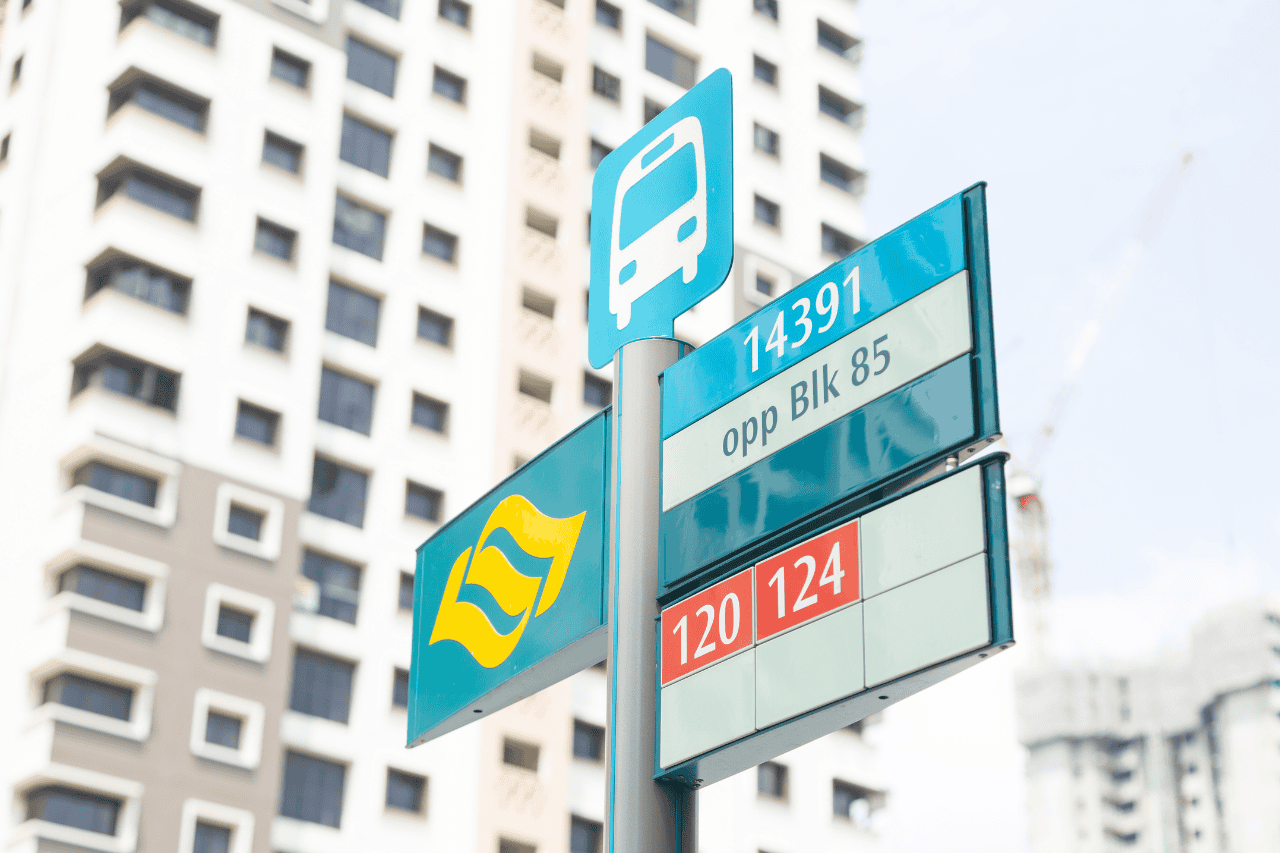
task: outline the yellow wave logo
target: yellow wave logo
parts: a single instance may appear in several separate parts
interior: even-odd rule
[[[497,667],[512,654],[531,618],[543,614],[555,601],[563,584],[587,512],[561,519],[545,515],[523,496],[511,495],[497,504],[484,526],[474,550],[469,548],[462,552],[453,563],[428,645],[447,639],[457,641],[485,668]],[[520,573],[497,547],[484,545],[489,536],[498,529],[506,529],[520,548],[532,556],[552,560],[545,580]],[[521,617],[517,626],[508,634],[500,634],[483,611],[475,604],[457,599],[464,584],[474,584],[487,590],[507,615]]]

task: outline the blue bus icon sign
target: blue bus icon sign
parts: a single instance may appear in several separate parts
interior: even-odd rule
[[[600,162],[593,182],[591,232],[591,273],[589,303],[589,360],[594,368],[605,367],[623,344],[637,339],[674,336],[674,319],[720,287],[729,274],[733,256],[732,151],[732,89],[729,71],[719,68]]]

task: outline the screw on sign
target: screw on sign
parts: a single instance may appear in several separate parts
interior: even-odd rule
[[[753,645],[753,629],[752,570],[748,569],[662,611],[661,618],[662,646],[661,681],[664,685]]]
[[[757,564],[755,568],[755,590],[758,603],[756,618],[756,640],[760,641],[859,600],[859,560],[858,521],[854,520],[793,547]]]

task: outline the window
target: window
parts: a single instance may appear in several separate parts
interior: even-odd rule
[[[304,549],[301,571],[302,575],[316,583],[319,595],[316,610],[317,614],[352,624],[356,622],[360,596],[361,568],[354,563],[309,549]]]
[[[579,720],[575,720],[573,734],[573,753],[574,757],[598,762],[603,760],[605,733],[604,728]]]
[[[323,421],[347,428],[364,435],[370,434],[374,394],[374,384],[323,366],[320,387],[318,418]]]
[[[762,125],[755,123],[753,136],[755,149],[775,157],[780,156],[780,138],[778,133]]]
[[[195,824],[192,853],[229,853],[231,847],[232,827],[197,820]]]
[[[361,3],[394,19],[399,19],[401,10],[401,0],[357,0]]]
[[[438,7],[438,14],[440,18],[450,22],[464,29],[470,29],[471,5],[460,0],[440,0]]]
[[[604,144],[593,138],[590,141],[590,160],[591,168],[597,168],[604,158],[615,149]]]
[[[459,155],[432,143],[428,148],[427,168],[428,172],[456,183],[462,183],[462,173],[463,157]]]
[[[407,707],[408,703],[409,689],[409,671],[397,667],[394,671],[393,681],[392,700],[393,707]]]
[[[755,286],[756,292],[770,298],[774,295],[776,284],[772,279],[762,274],[757,273],[755,280]]]
[[[538,746],[526,742],[505,738],[503,744],[503,764],[537,772],[540,748]]]
[[[821,226],[821,248],[824,253],[843,257],[853,252],[863,244],[855,238],[823,222]]]
[[[418,317],[417,336],[422,339],[447,347],[451,347],[453,332],[454,322],[451,318],[421,306]]]
[[[399,609],[412,611],[414,604],[414,574],[407,572],[401,572],[400,577],[398,597],[398,603]]]
[[[117,195],[125,197],[175,217],[191,222],[196,220],[200,192],[198,188],[138,165],[126,162],[100,175],[97,202],[98,208]]]
[[[856,62],[860,59],[861,51],[861,43],[858,39],[843,32],[822,20],[817,20],[817,42],[818,46],[830,51],[843,58],[852,62]]]
[[[251,307],[248,312],[245,340],[248,343],[278,352],[284,352],[286,345],[289,326],[289,322]]]
[[[213,582],[206,591],[204,621],[201,633],[202,643],[207,647],[223,653],[263,663],[269,657],[274,617],[274,604],[267,598]]]
[[[260,763],[265,715],[264,706],[259,702],[203,688],[196,689],[192,727],[189,746],[192,754],[207,759],[248,769],[256,769]]]
[[[243,722],[242,718],[210,710],[207,715],[205,737],[205,742],[226,747],[232,749],[240,749]]]
[[[862,107],[856,103],[839,95],[823,86],[819,86],[819,112],[833,118],[842,123],[852,126],[857,126],[861,119]]]
[[[551,320],[554,318],[556,302],[554,298],[528,287],[523,287],[522,292],[522,308]]]
[[[290,704],[290,710],[346,724],[349,717],[351,693],[355,664],[344,660],[298,646],[295,651]]]
[[[593,93],[613,102],[620,102],[621,79],[597,66],[593,66],[593,78],[592,89]]]
[[[778,4],[777,0],[753,0],[753,6],[755,11],[775,21],[778,21]]]
[[[424,223],[423,238],[423,252],[431,256],[450,264],[456,263],[458,237],[429,223]]]
[[[520,370],[518,381],[518,392],[547,404],[551,403],[552,381],[526,371]]]
[[[148,75],[143,75],[133,70],[127,75],[128,79],[113,85],[110,90],[108,116],[112,116],[125,105],[131,103],[147,111],[194,131],[202,133],[205,129],[210,101]]]
[[[576,816],[571,814],[570,839],[570,853],[600,853],[602,846],[603,828],[601,823]]]
[[[298,57],[277,48],[273,48],[270,70],[270,77],[301,89],[308,89],[311,63]]]
[[[755,221],[776,229],[780,227],[780,206],[776,203],[769,200],[757,194],[754,198],[754,215]]]
[[[586,405],[598,408],[602,408],[611,404],[613,385],[611,381],[584,372],[584,387],[583,400]]]
[[[411,424],[442,434],[447,433],[449,408],[448,404],[419,393],[414,392],[412,405]]]
[[[302,165],[304,146],[270,131],[265,131],[262,162],[276,167],[292,174],[300,174]]]
[[[147,587],[147,582],[124,576],[85,564],[77,564],[66,570],[58,578],[57,588],[59,592],[71,592],[113,605],[143,613]]]
[[[214,46],[218,23],[217,16],[197,6],[178,0],[139,0],[124,5],[122,12],[121,30],[138,17],[144,18],[184,37],[206,46]]]
[[[93,461],[75,470],[73,481],[74,485],[84,485],[90,488],[150,507],[156,507],[159,484],[157,479],[116,467],[100,461]]]
[[[363,523],[368,482],[368,474],[317,455],[314,462],[312,487],[307,507],[310,512],[358,527],[363,527]]]
[[[392,138],[392,134],[350,115],[344,115],[341,135],[340,152],[340,159],[384,177],[388,177]]]
[[[536,129],[531,128],[529,135],[529,147],[554,159],[559,160],[561,149],[561,143],[559,139]]]
[[[426,778],[422,776],[388,768],[386,799],[386,807],[417,813],[421,813],[424,808],[424,796],[426,785]]]
[[[537,849],[535,845],[516,841],[509,839],[499,837],[498,853],[536,853]]]
[[[647,124],[659,115],[666,107],[646,97],[643,103],[643,122]]]
[[[277,412],[240,400],[238,404],[235,431],[236,436],[270,447],[275,447],[280,416]]]
[[[21,77],[23,62],[24,57],[20,56],[13,63],[11,75],[11,87],[16,86]]]
[[[223,637],[246,644],[250,642],[255,614],[222,603],[218,609],[217,625],[216,630],[217,635]]]
[[[347,40],[347,76],[350,80],[373,89],[389,97],[393,96],[395,83],[397,60],[394,56],[350,35]]]
[[[180,374],[114,351],[98,349],[76,360],[74,371],[72,398],[91,387],[101,387],[118,394],[130,397],[148,405],[170,411],[176,411]]]
[[[464,78],[435,65],[433,76],[432,92],[458,104],[466,104],[467,82]]]
[[[764,59],[758,55],[753,55],[754,78],[766,84],[774,87],[778,86],[778,67],[776,64]]]
[[[442,514],[443,493],[436,489],[407,480],[406,489],[405,511],[408,515],[432,522],[438,522]]]
[[[696,24],[697,8],[697,0],[649,0],[655,5],[668,11],[691,24]]]
[[[9,153],[11,134],[7,134],[2,138],[0,138],[0,165],[7,161]]]
[[[325,329],[372,346],[376,346],[381,302],[379,298],[347,286],[330,279]]]
[[[386,228],[386,215],[358,202],[339,194],[336,198],[333,243],[382,261]]]
[[[46,786],[29,791],[26,796],[27,806],[26,820],[43,820],[43,821],[106,835],[116,836],[119,814],[123,803],[121,799],[112,798],[65,786]]]
[[[562,65],[540,54],[535,52],[532,57],[532,68],[534,72],[558,84],[562,82],[564,69]]]
[[[595,11],[595,20],[598,24],[620,32],[622,28],[622,9],[606,0],[596,0]]]
[[[266,514],[245,506],[233,503],[229,506],[227,532],[245,538],[256,541],[262,539],[262,529]]]
[[[187,314],[191,283],[190,279],[173,274],[133,257],[115,253],[89,267],[86,288],[86,300],[105,289],[110,289],[155,306],[180,315]]]
[[[787,768],[783,765],[773,762],[766,762],[758,766],[758,793],[762,796],[783,800],[788,797],[788,789]]]
[[[286,749],[285,755],[280,815],[339,828],[340,824],[346,766],[335,762]]]
[[[645,66],[647,70],[686,89],[690,89],[696,81],[697,73],[697,60],[677,49],[655,39],[651,36],[646,36]]]
[[[558,227],[558,220],[554,217],[533,207],[526,207],[526,226],[553,239],[557,237]]]
[[[54,703],[125,721],[131,718],[134,695],[134,689],[70,672],[64,672],[46,680],[43,687],[43,703]]]
[[[254,244],[255,250],[287,262],[291,262],[294,256],[297,232],[259,217],[256,224]]]
[[[824,154],[820,154],[820,180],[825,183],[843,191],[853,194],[861,194],[865,183],[865,174],[834,159]]]
[[[865,825],[869,817],[871,809],[871,792],[858,786],[839,780],[833,780],[832,786],[833,794],[833,815],[838,818],[851,821],[857,825]]]

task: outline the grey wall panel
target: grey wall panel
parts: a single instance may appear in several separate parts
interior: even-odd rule
[[[863,645],[863,605],[856,604],[764,642],[756,647],[756,725],[761,729],[864,689]]]
[[[659,752],[661,766],[665,767],[751,733],[755,730],[755,649],[750,649],[661,689],[660,699],[661,726]]]

